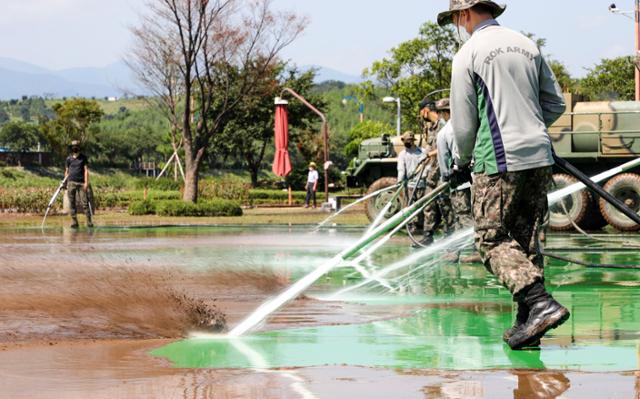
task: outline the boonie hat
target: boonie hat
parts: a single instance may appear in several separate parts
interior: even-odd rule
[[[439,100],[436,102],[436,110],[439,111],[449,111],[450,109],[450,99],[448,98],[444,98]]]
[[[468,9],[476,5],[480,4],[484,4],[488,6],[492,9],[492,14],[493,18],[496,18],[503,14],[507,6],[498,4],[492,1],[486,0],[450,0],[450,4],[449,11],[442,12],[437,16],[437,21],[440,26],[445,26],[452,23],[452,15],[456,12]]]
[[[317,168],[317,164],[314,162],[310,162],[309,165],[309,167]]]
[[[402,142],[413,141],[415,141],[415,135],[412,131],[408,131],[404,133],[401,138]]]

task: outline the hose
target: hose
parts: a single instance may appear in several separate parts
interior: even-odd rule
[[[546,257],[570,263],[572,263],[589,268],[600,269],[611,269],[640,270],[640,265],[633,265],[611,264],[601,264],[591,263],[570,258],[548,252],[543,250],[541,254]]]

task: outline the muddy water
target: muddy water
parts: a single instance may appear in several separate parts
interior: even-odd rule
[[[640,271],[591,270],[554,261],[547,269],[548,285],[573,314],[572,319],[543,342],[542,351],[513,353],[498,338],[511,321],[513,310],[508,294],[478,265],[457,265],[429,260],[434,266],[397,272],[399,293],[390,295],[374,285],[364,288],[342,302],[321,302],[324,295],[360,279],[351,269],[336,270],[313,287],[306,297],[293,302],[273,317],[256,333],[240,341],[180,339],[193,331],[227,329],[264,301],[358,238],[359,231],[335,231],[308,236],[303,229],[200,228],[116,229],[88,232],[20,230],[0,233],[0,397],[176,397],[255,398],[342,397],[549,398],[640,397],[640,365]],[[561,254],[604,263],[640,263],[636,251],[597,242],[572,236],[552,237],[547,245]],[[373,268],[387,265],[412,252],[402,240],[396,240],[369,261]]]

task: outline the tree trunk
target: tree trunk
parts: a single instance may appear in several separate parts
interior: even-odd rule
[[[191,162],[188,162],[189,166],[186,166],[185,175],[185,183],[183,197],[184,201],[196,203],[198,199],[198,169],[197,165],[191,165]]]
[[[250,170],[251,182],[252,188],[256,188],[258,187],[258,183],[259,167],[250,166]]]

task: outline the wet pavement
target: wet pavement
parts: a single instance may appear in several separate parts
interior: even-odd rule
[[[307,229],[187,227],[147,229],[98,229],[91,233],[62,230],[0,230],[0,296],[7,305],[0,314],[0,397],[49,397],[55,392],[61,397],[319,397],[514,398],[561,397],[566,398],[640,398],[640,270],[592,269],[552,260],[546,270],[547,287],[572,312],[572,319],[544,339],[540,350],[513,352],[501,342],[502,331],[510,326],[515,313],[508,293],[478,264],[454,264],[441,260],[439,255],[414,262],[388,276],[396,293],[371,284],[335,301],[326,301],[327,295],[362,280],[351,268],[340,268],[321,280],[300,300],[293,301],[252,334],[234,341],[202,334],[185,325],[154,334],[154,323],[130,329],[131,324],[141,324],[145,317],[115,315],[112,307],[76,304],[65,314],[11,303],[11,296],[24,295],[69,304],[62,294],[68,289],[70,299],[79,295],[69,287],[81,276],[111,281],[102,275],[144,270],[139,279],[164,282],[155,289],[180,289],[199,300],[210,301],[226,316],[227,328],[234,326],[263,300],[271,297],[358,238],[360,231],[347,229],[308,234]],[[635,236],[599,236],[595,239],[565,235],[549,237],[546,249],[560,255],[597,263],[638,265],[640,240]],[[129,313],[148,315],[158,305],[158,293],[145,298],[144,286],[121,279],[112,280],[126,300],[114,302],[120,307],[128,308],[127,292],[136,291],[137,303]],[[398,237],[366,262],[373,271],[415,253]],[[77,315],[102,316],[106,330],[90,325],[72,326]],[[160,319],[179,324],[184,320],[164,313]],[[84,265],[84,271],[69,267],[70,263]],[[179,340],[179,335],[191,333],[196,337]],[[109,333],[116,325],[118,334]]]

